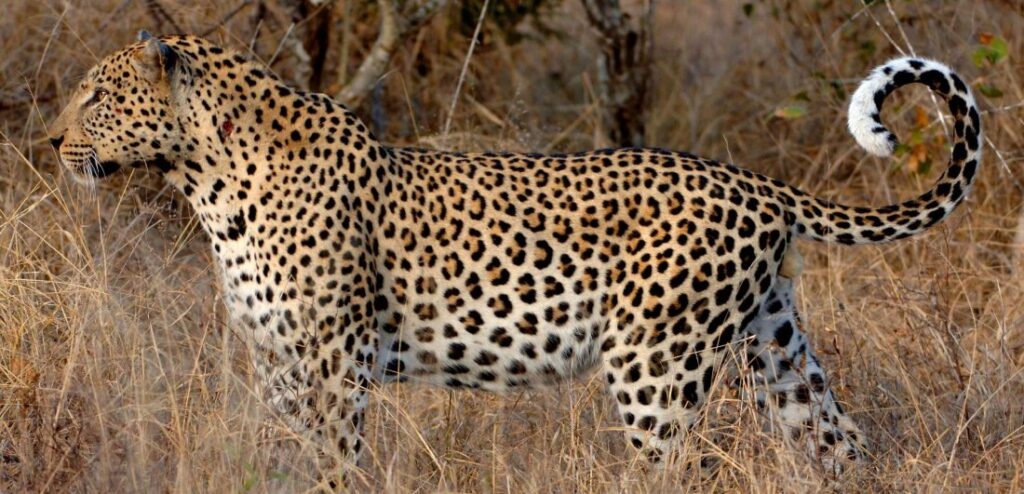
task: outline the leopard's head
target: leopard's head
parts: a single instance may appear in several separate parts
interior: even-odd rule
[[[49,129],[49,137],[64,166],[78,176],[100,178],[108,176],[127,165],[154,164],[160,166],[181,158],[187,145],[185,133],[178,117],[182,99],[182,58],[166,41],[141,31],[138,42],[107,57],[91,69],[74,92],[65,108]]]

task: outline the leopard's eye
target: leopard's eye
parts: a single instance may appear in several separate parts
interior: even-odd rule
[[[100,103],[104,101],[109,94],[109,91],[99,88],[94,91],[93,95],[87,103],[89,105],[95,105]]]

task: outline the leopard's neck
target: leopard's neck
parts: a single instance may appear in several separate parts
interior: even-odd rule
[[[192,140],[189,157],[172,164],[164,177],[187,197],[212,241],[212,248],[219,262],[229,306],[233,304],[243,313],[271,299],[280,307],[281,294],[271,297],[257,292],[257,287],[269,279],[287,285],[292,282],[300,296],[302,282],[318,264],[292,254],[315,242],[320,247],[312,256],[337,255],[354,242],[366,242],[374,217],[380,213],[374,206],[385,192],[388,175],[389,154],[352,113],[323,95],[294,91],[266,74],[259,74],[256,63],[234,67],[242,81],[248,76],[256,83],[247,88],[236,87],[212,76],[194,78],[180,120],[189,127],[187,135],[201,136]]]

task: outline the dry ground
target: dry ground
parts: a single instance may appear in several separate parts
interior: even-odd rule
[[[401,386],[376,390],[372,406],[364,488],[389,492],[477,491],[526,492],[690,491],[1021,492],[1024,488],[1024,298],[1020,244],[1013,243],[1021,212],[1024,151],[1024,9],[1018,1],[874,1],[755,1],[748,17],[741,2],[661,1],[658,12],[649,143],[728,160],[846,202],[881,205],[919,192],[937,177],[947,151],[936,107],[923,90],[904,90],[886,110],[896,132],[936,159],[933,167],[909,153],[893,162],[867,158],[845,133],[845,98],[867,69],[904,49],[944,60],[994,97],[981,97],[988,142],[983,170],[972,198],[951,220],[919,238],[879,247],[845,248],[801,243],[807,266],[800,285],[806,324],[838,394],[871,441],[873,462],[832,481],[760,429],[755,412],[721,392],[707,409],[714,413],[690,434],[684,459],[646,476],[623,443],[610,402],[595,381],[508,397]],[[158,28],[138,0],[4,0],[0,25],[0,492],[249,492],[304,489],[311,484],[300,453],[273,460],[270,447],[288,434],[255,399],[241,344],[226,327],[206,241],[186,207],[153,177],[111,180],[94,191],[77,187],[59,170],[44,133],[76,80],[96,59],[130,41],[139,27]],[[548,17],[565,38],[507,44],[491,35],[474,54],[449,137],[440,136],[468,41],[451,26],[452,16],[436,17],[419,38],[405,43],[378,95],[358,108],[385,141],[457,149],[580,150],[594,144],[593,48],[573,0]],[[163,0],[188,30],[202,31],[230,7],[188,7],[186,0]],[[231,46],[250,46],[253,16],[245,12],[209,36]],[[354,19],[350,63],[357,63],[374,32],[372,12]],[[1007,59],[974,65],[972,55],[990,36],[1007,41]],[[254,51],[268,61],[288,26],[264,25]],[[280,53],[272,67],[286,78],[295,74],[295,62]],[[717,457],[718,468],[694,468],[698,455]]]

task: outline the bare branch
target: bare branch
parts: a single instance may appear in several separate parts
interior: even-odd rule
[[[582,1],[588,20],[593,28],[597,30],[603,37],[603,39],[614,39],[622,36],[625,31],[625,26],[621,9],[617,0],[582,0]]]
[[[426,0],[419,3],[415,10],[405,17],[405,24],[403,28],[403,34],[413,31],[419,28],[446,4],[448,0]]]
[[[377,39],[353,78],[335,97],[346,104],[355,105],[368,93],[387,69],[393,52],[400,36],[400,30],[397,19],[398,15],[393,0],[379,0],[380,29]]]
[[[378,37],[352,79],[334,97],[349,106],[357,105],[372,89],[386,72],[393,54],[400,40],[423,25],[429,18],[446,4],[448,0],[426,0],[419,3],[412,13],[404,17],[399,15],[394,0],[378,0],[380,14],[380,27]]]

